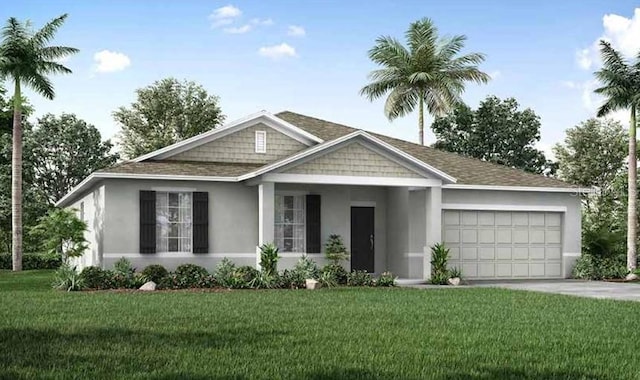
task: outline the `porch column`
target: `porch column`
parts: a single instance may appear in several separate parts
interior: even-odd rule
[[[265,244],[274,242],[274,223],[275,217],[274,213],[275,191],[275,187],[273,182],[263,182],[258,185],[258,195],[259,199],[258,210],[258,246],[256,249],[256,267],[259,267],[260,257],[260,251],[259,247]]]
[[[426,246],[424,250],[425,255],[424,262],[424,268],[423,275],[426,280],[430,279],[431,271],[431,248],[433,245],[442,241],[441,230],[442,232],[442,188],[438,186],[427,189],[426,194]]]

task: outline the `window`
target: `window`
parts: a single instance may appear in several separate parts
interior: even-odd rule
[[[188,192],[156,192],[156,246],[157,252],[192,252],[192,193]]]
[[[305,195],[276,195],[275,202],[275,243],[282,252],[305,252]]]
[[[256,131],[255,134],[255,152],[258,153],[266,153],[266,131]]]

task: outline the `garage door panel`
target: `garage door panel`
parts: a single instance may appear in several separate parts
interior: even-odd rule
[[[472,279],[511,278],[562,278],[562,218],[560,213],[546,212],[492,211],[445,211],[443,217],[443,234],[445,242],[450,249],[450,266],[460,268],[464,277]]]

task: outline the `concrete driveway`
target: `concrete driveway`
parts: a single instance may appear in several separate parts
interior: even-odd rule
[[[542,292],[593,298],[635,301],[640,301],[640,283],[622,283],[591,281],[569,280],[534,280],[530,281],[500,281],[474,282],[470,285],[478,287],[495,287],[508,289],[523,290]]]

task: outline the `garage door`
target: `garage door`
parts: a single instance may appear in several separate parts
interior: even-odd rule
[[[444,210],[443,215],[443,239],[450,252],[449,266],[460,268],[465,279],[531,278],[562,278],[562,271],[561,226],[562,222],[561,213],[543,212],[473,211]]]

